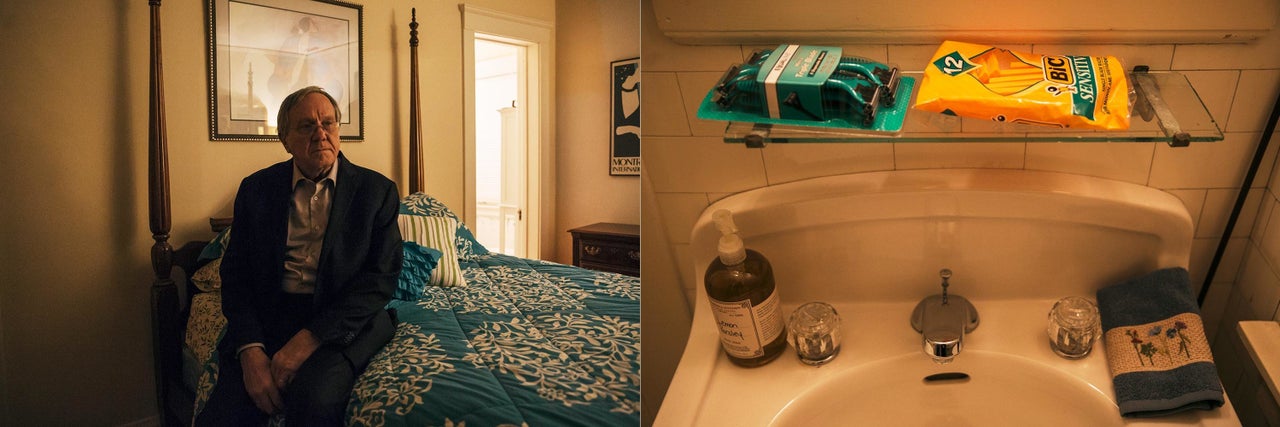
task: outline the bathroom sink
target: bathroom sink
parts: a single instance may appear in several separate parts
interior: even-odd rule
[[[975,298],[972,302],[982,314],[982,324],[965,338],[964,349],[947,364],[937,364],[921,350],[921,337],[908,325],[914,302],[834,302],[844,324],[843,349],[833,361],[818,367],[802,364],[791,347],[771,364],[751,369],[735,366],[722,354],[714,328],[695,329],[654,426],[664,427],[775,426],[1019,426],[1111,426],[1144,427],[1168,426],[1239,427],[1231,401],[1215,411],[1189,411],[1157,418],[1122,418],[1117,406],[1104,347],[1098,343],[1090,356],[1074,361],[1057,356],[1048,345],[1044,321],[1054,299],[987,300]],[[946,379],[925,381],[931,375],[965,373],[969,379]],[[696,314],[694,321],[711,323],[707,310]],[[784,304],[784,312],[791,313],[796,306]]]
[[[980,169],[942,169],[856,173],[773,185],[728,196],[709,206],[693,227],[689,244],[694,315],[684,351],[653,425],[660,427],[779,426],[803,425],[868,426],[926,425],[959,426],[1240,426],[1230,400],[1216,410],[1182,412],[1154,418],[1123,418],[1118,407],[1105,346],[1097,342],[1088,356],[1077,359],[1060,358],[1050,347],[1046,330],[1049,311],[1064,296],[1092,297],[1098,289],[1166,266],[1188,266],[1194,226],[1183,202],[1169,193],[1134,184],[1091,177],[1039,171]],[[803,364],[792,347],[768,365],[747,369],[732,364],[720,349],[719,332],[699,273],[716,256],[719,236],[709,213],[721,208],[731,210],[746,245],[770,258],[785,315],[806,302],[825,301],[839,312],[843,333],[839,355],[821,366]],[[963,334],[963,344],[948,364],[936,364],[923,347],[928,340],[913,321],[918,302],[941,291],[939,271],[951,269],[948,292],[965,297],[980,314],[980,324]]]
[[[872,425],[924,426],[1059,425],[1118,426],[1124,424],[1116,414],[1116,406],[1106,394],[1078,378],[1035,361],[1000,353],[972,350],[966,352],[952,363],[939,365],[918,354],[910,354],[879,360],[842,372],[816,384],[793,399],[769,425],[775,426]]]

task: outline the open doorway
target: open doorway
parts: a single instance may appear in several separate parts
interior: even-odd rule
[[[542,259],[543,253],[554,253],[554,239],[548,238],[554,231],[554,181],[552,139],[552,88],[554,48],[553,24],[464,4],[459,6],[463,12],[464,144],[466,166],[464,200],[467,206],[463,220],[475,229],[478,241],[490,250],[527,258]]]
[[[475,191],[476,238],[484,246],[492,251],[525,258],[526,248],[527,223],[524,218],[528,195],[525,190],[527,154],[526,113],[527,47],[517,44],[509,43],[477,34],[474,42],[475,68]]]

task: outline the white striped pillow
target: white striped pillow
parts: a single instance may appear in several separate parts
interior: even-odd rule
[[[442,255],[436,268],[432,271],[429,285],[448,287],[466,285],[458,259],[458,252],[455,244],[457,221],[451,218],[443,217],[410,215],[400,214],[397,219],[403,240],[410,241],[422,246],[431,248],[441,251]]]

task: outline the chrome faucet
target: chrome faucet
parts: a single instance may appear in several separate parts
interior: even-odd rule
[[[941,364],[949,363],[962,349],[962,343],[965,334],[973,331],[978,326],[979,320],[976,308],[966,299],[958,295],[948,295],[947,289],[949,285],[948,279],[953,275],[950,269],[943,269],[939,272],[942,279],[942,293],[924,298],[914,309],[911,320],[911,326],[923,336],[923,351],[935,362]]]

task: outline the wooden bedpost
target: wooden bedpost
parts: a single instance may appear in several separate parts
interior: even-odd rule
[[[152,262],[157,283],[170,280],[172,247],[168,241],[171,224],[168,171],[166,126],[164,112],[161,44],[160,35],[160,0],[149,0],[152,31],[150,42],[152,60],[150,70],[149,154],[149,187],[150,227],[155,243],[152,248]]]
[[[416,8],[411,9],[412,17],[410,25],[410,44],[411,50],[410,69],[410,109],[409,132],[409,194],[424,190],[424,172],[421,162],[421,140],[420,125],[418,67],[418,44],[416,14]]]
[[[163,88],[160,12],[160,0],[148,0],[150,12],[150,78],[148,155],[149,205],[150,228],[155,242],[151,250],[151,259],[155,277],[151,289],[151,300],[154,362],[157,406],[160,414],[162,425],[170,425],[180,420],[171,419],[166,397],[169,391],[167,381],[179,369],[176,364],[181,364],[173,339],[178,300],[176,287],[170,275],[173,262],[173,249],[168,240],[172,222],[171,217],[167,152],[167,143]]]

